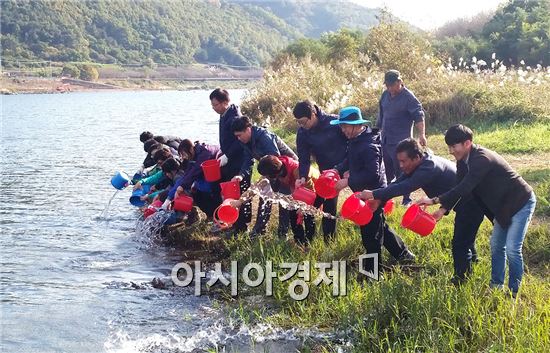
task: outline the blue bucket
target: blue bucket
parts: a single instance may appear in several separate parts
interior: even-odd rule
[[[148,185],[142,185],[142,189],[138,189],[133,191],[131,196],[129,200],[131,204],[137,207],[141,207],[145,205],[146,203],[147,202],[141,200],[140,197],[147,194],[150,190],[150,186]]]
[[[128,176],[125,172],[119,171],[112,177],[111,182],[112,186],[117,189],[120,190],[124,189],[128,184],[130,182],[130,178]]]
[[[132,178],[132,183],[134,184],[138,182],[141,179],[145,178],[148,175],[144,174],[146,173],[136,172]]]

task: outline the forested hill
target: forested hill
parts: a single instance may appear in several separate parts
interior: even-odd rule
[[[198,62],[212,62],[243,66],[257,66],[270,60],[274,54],[295,39],[302,37],[317,37],[323,32],[336,30],[341,27],[366,29],[376,24],[376,11],[346,2],[325,2],[257,1],[181,0],[177,1],[155,0],[34,0],[30,1],[12,0],[1,0],[2,57],[4,61],[17,60],[88,61],[103,63],[134,64],[154,63],[171,65]]]

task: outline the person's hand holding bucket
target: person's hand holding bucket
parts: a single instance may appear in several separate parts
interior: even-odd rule
[[[351,221],[360,226],[366,225],[372,220],[373,216],[373,211],[370,205],[366,202],[362,200],[358,197],[360,193],[356,192],[347,198],[342,205],[341,212],[342,217]]]
[[[434,205],[438,202],[439,198],[431,198],[425,197],[421,199],[415,202],[415,203],[419,205],[419,206]],[[442,220],[443,216],[447,214],[448,210],[441,206],[438,210],[432,213],[432,217],[437,221]],[[435,201],[433,200],[437,200],[437,202]]]
[[[337,181],[335,185],[335,189],[336,189],[338,193],[342,190],[348,187],[348,178],[343,178],[338,181]]]

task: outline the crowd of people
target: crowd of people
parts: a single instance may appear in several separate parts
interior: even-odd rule
[[[515,296],[519,288],[523,272],[522,245],[536,202],[534,191],[497,153],[475,144],[472,130],[461,124],[451,126],[445,134],[445,141],[456,163],[435,155],[426,148],[425,115],[420,102],[404,84],[399,71],[391,70],[384,75],[385,90],[379,101],[379,113],[376,123],[363,119],[360,108],[352,106],[341,109],[338,115],[329,114],[309,100],[297,102],[292,112],[297,126],[296,153],[278,136],[265,128],[257,126],[232,103],[227,89],[216,88],[209,97],[212,108],[219,116],[219,146],[212,145],[171,136],[158,136],[146,131],[139,136],[147,155],[142,166],[143,175],[133,183],[135,190],[149,184],[151,190],[143,199],[161,201],[163,209],[170,209],[173,199],[183,194],[191,196],[195,204],[210,218],[222,201],[219,182],[238,181],[243,193],[250,187],[253,167],[256,159],[258,173],[269,180],[274,191],[290,195],[298,186],[313,189],[313,183],[322,171],[336,170],[341,179],[335,184],[338,192],[348,188],[364,200],[368,200],[373,212],[373,220],[359,228],[366,253],[380,255],[383,245],[398,262],[415,261],[415,256],[400,237],[387,225],[383,210],[385,202],[401,195],[403,206],[411,204],[410,193],[420,189],[428,196],[415,202],[421,205],[441,204],[433,216],[437,221],[451,211],[455,211],[454,230],[451,247],[454,266],[453,283],[459,284],[466,280],[477,257],[475,246],[476,235],[485,215],[494,223],[491,241],[492,272],[490,286],[502,287],[504,283],[506,258],[509,266],[509,288]],[[264,234],[271,214],[271,202],[259,198],[255,224],[249,229],[252,218],[252,200],[236,201],[233,205],[239,208],[239,217],[230,230],[232,235],[245,232],[255,237]],[[279,207],[278,234],[284,238],[290,228],[298,244],[307,246],[316,234],[315,217]],[[218,159],[221,169],[221,179],[217,182],[206,182],[200,164],[209,159]],[[330,216],[337,216],[337,197],[326,199],[318,196],[312,204]],[[322,217],[320,229],[326,242],[330,242],[336,235],[336,217]],[[375,264],[367,262],[365,271],[373,271]],[[170,222],[176,222],[179,213],[175,212]]]

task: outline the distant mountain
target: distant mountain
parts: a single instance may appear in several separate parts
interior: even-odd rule
[[[258,1],[181,0],[177,1],[145,0],[0,0],[2,59],[5,64],[15,60],[90,61],[101,63],[140,64],[169,64],[174,65],[198,62],[202,63],[213,62],[241,66],[257,66],[267,62],[280,50],[292,41],[302,37],[318,37],[323,32],[336,30],[342,27],[366,29],[376,24],[377,11],[365,8],[349,2],[331,1],[326,2]]]

